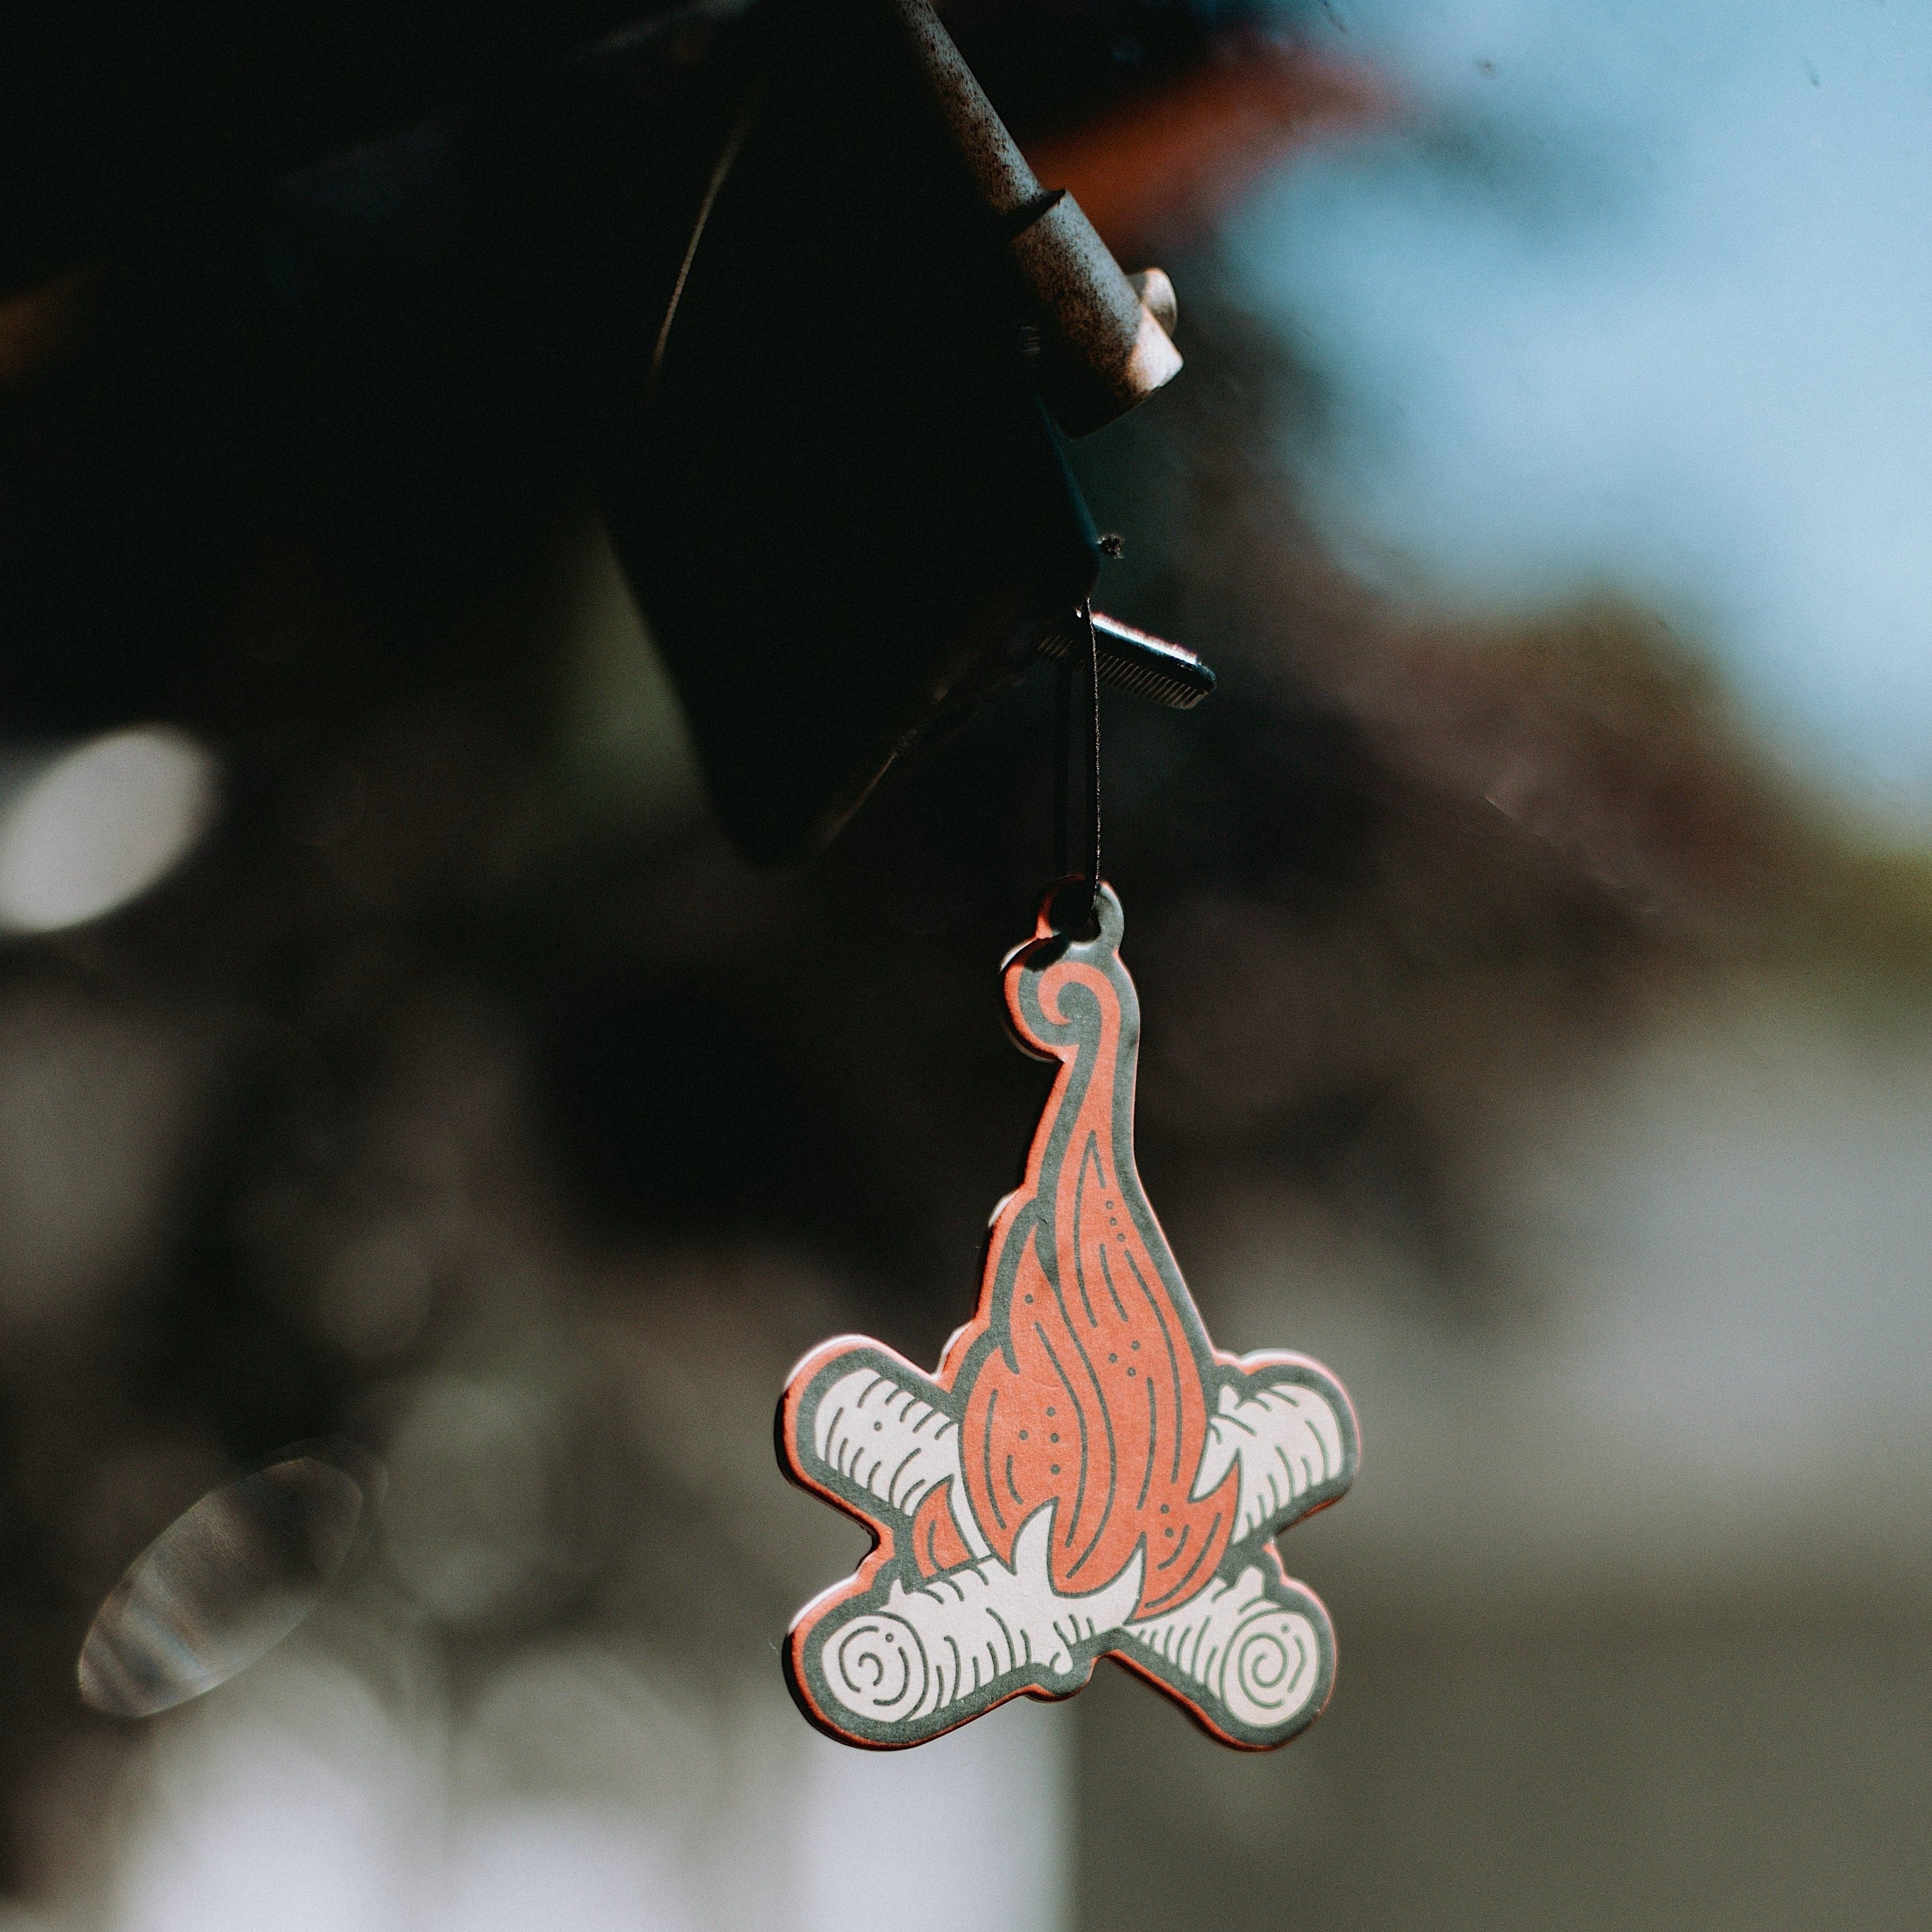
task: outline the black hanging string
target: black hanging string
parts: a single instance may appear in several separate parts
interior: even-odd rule
[[[1097,920],[1101,880],[1102,800],[1100,752],[1100,682],[1097,638],[1093,621],[1090,601],[1083,602],[1081,612],[1088,644],[1088,677],[1091,706],[1091,726],[1088,749],[1088,780],[1091,805],[1090,884],[1090,914]]]
[[[1101,874],[1102,803],[1099,651],[1090,604],[1083,603],[1078,614],[1087,638],[1086,666],[1090,707],[1090,726],[1085,751],[1090,838],[1084,877],[1088,890],[1088,916],[1097,916]],[[1074,876],[1069,782],[1072,760],[1072,704],[1076,674],[1074,654],[1070,652],[1058,664],[1055,689],[1054,728],[1055,778],[1053,795],[1053,835],[1056,867],[1060,877]]]
[[[1070,747],[1072,705],[1075,668],[1071,652],[1056,663],[1052,737],[1054,776],[1052,790],[1052,850],[1054,877],[1063,878],[1069,875],[1072,868],[1068,771]]]

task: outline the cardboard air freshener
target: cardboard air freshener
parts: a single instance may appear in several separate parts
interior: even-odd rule
[[[995,1210],[977,1307],[932,1376],[869,1338],[842,1336],[812,1351],[790,1375],[777,1417],[780,1461],[793,1479],[868,1526],[876,1545],[855,1574],[806,1604],[793,1623],[785,1654],[788,1679],[802,1711],[822,1730],[855,1745],[891,1748],[926,1742],[1019,1694],[1058,1700],[1082,1688],[1100,1658],[1111,1657],[1169,1695],[1221,1741],[1252,1750],[1282,1744],[1320,1714],[1335,1674],[1334,1630],[1319,1599],[1285,1574],[1272,1539],[1348,1489],[1358,1465],[1358,1425],[1340,1383],[1318,1363],[1286,1352],[1231,1357],[1212,1346],[1137,1176],[1132,1141],[1139,1007],[1120,954],[1120,902],[1106,886],[1094,895],[1091,937],[1057,929],[1050,892],[1032,938],[1003,968],[1007,1018],[1022,1047],[1060,1064],[1019,1186]]]

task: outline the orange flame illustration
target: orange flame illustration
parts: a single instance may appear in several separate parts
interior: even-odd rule
[[[1023,1045],[1063,1064],[1031,1150],[1025,1181],[998,1214],[989,1247],[982,1316],[958,1336],[940,1373],[944,1382],[985,1339],[992,1343],[972,1378],[962,1430],[962,1474],[974,1520],[994,1552],[1009,1562],[1019,1527],[1044,1503],[1057,1503],[1049,1573],[1055,1589],[1072,1594],[1099,1590],[1123,1574],[1143,1543],[1148,1551],[1137,1616],[1176,1607],[1211,1580],[1229,1536],[1239,1482],[1232,1470],[1204,1498],[1190,1494],[1202,1458],[1208,1410],[1192,1312],[1168,1286],[1176,1273],[1159,1225],[1130,1172],[1124,1187],[1119,1150],[1130,1149],[1138,1016],[1123,1003],[1123,977],[1064,958],[1041,970],[1038,955],[1055,943],[1044,933],[1009,962],[1004,977],[1010,1018]],[[958,1562],[964,1546],[930,1498],[924,1534],[915,1526],[915,1556],[925,1574]]]

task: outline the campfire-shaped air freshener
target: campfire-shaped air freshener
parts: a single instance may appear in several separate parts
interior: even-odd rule
[[[1346,1491],[1357,1467],[1356,1420],[1341,1385],[1316,1362],[1285,1352],[1233,1358],[1214,1349],[1137,1178],[1132,1136],[1139,1016],[1134,986],[1120,960],[1120,902],[1107,886],[1094,896],[1090,938],[1057,929],[1053,895],[1003,973],[1007,1017],[1023,1049],[1060,1064],[1019,1188],[996,1210],[976,1314],[952,1339],[934,1377],[868,1338],[841,1336],[813,1351],[789,1377],[777,1419],[780,1460],[793,1479],[868,1525],[877,1545],[854,1575],[807,1604],[789,1634],[787,1673],[803,1711],[820,1728],[852,1744],[889,1748],[925,1742],[1019,1694],[1059,1699],[1083,1687],[1100,1657],[1109,1654],[1171,1695],[1216,1737],[1248,1749],[1281,1744],[1319,1714],[1334,1676],[1334,1633],[1320,1600],[1285,1574],[1270,1539]]]

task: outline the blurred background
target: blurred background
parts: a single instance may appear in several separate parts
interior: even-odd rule
[[[1179,288],[1183,377],[1071,455],[1102,527],[1123,533],[1105,607],[1204,652],[1222,688],[1189,715],[1106,700],[1107,856],[1144,1012],[1142,1171],[1216,1342],[1313,1353],[1350,1388],[1366,1450],[1355,1492],[1283,1545],[1336,1622],[1341,1670],[1327,1715],[1281,1753],[1228,1753],[1111,1666],[1065,1706],[1017,1705],[912,1754],[844,1751],[792,1711],[776,1646],[796,1605],[850,1568],[863,1539],[776,1474],[770,1404],[798,1354],[850,1328],[928,1362],[971,1304],[985,1217],[1012,1180],[1045,1088],[1001,1032],[994,974],[1050,871],[1048,674],[1006,692],[890,785],[812,866],[754,872],[714,829],[676,702],[614,561],[585,469],[598,398],[573,380],[575,290],[515,191],[532,153],[421,124],[34,286],[0,320],[0,1800],[8,1932],[962,1928],[1905,1928],[1924,1922],[1932,1752],[1932,250],[1922,217],[1932,20],[1904,0],[1328,0],[1274,8],[1168,0],[958,0],[946,17],[1046,181],[1071,188],[1128,267],[1158,260]],[[284,1444],[333,1431],[384,1459],[382,1507],[302,1630],[226,1685],[144,1724],[83,1708],[74,1660],[115,1579],[194,1499]],[[218,1617],[177,1634],[190,1656],[220,1654]]]

